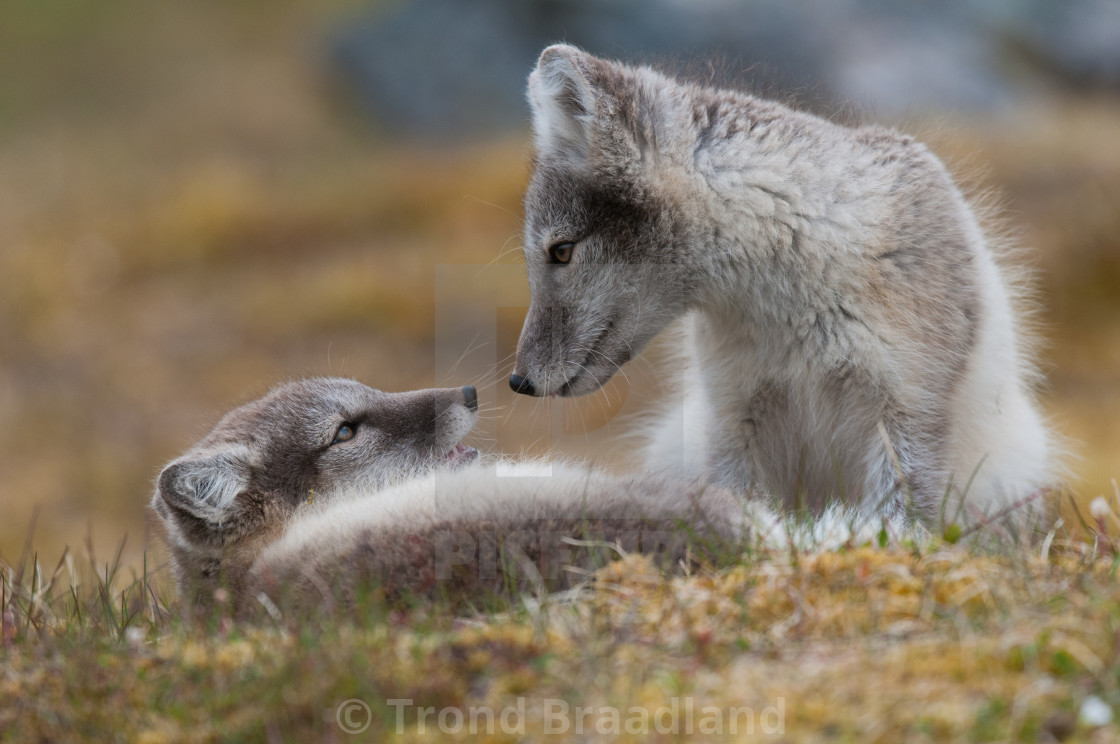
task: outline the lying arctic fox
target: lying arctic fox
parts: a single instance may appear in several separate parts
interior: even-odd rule
[[[391,599],[439,595],[467,601],[489,593],[561,588],[586,575],[568,567],[595,568],[620,549],[653,554],[672,564],[740,544],[747,506],[729,492],[652,477],[618,477],[569,464],[551,463],[549,476],[521,477],[502,477],[461,441],[477,420],[477,397],[473,387],[394,393],[378,392],[350,379],[320,378],[288,383],[227,414],[206,437],[163,469],[151,504],[166,527],[173,570],[181,596],[190,606],[211,606],[216,590],[226,588],[239,615],[275,605],[285,612],[351,607],[366,591]],[[754,521],[770,530],[777,526],[770,517]]]
[[[1056,482],[1051,436],[1037,409],[1014,289],[968,204],[936,157],[908,136],[876,127],[849,128],[744,94],[678,82],[653,71],[600,60],[568,45],[546,48],[528,82],[537,153],[525,201],[524,249],[532,297],[509,384],[529,396],[582,395],[595,391],[672,321],[688,316],[687,365],[680,402],[656,429],[647,456],[649,467],[705,474],[718,485],[766,492],[794,505],[816,507],[836,499],[878,514],[912,513],[933,524],[945,509],[949,518],[975,522],[1022,508]]]

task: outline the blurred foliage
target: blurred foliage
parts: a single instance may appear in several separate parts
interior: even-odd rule
[[[203,2],[8,0],[0,10],[0,485],[6,519],[0,525],[0,556],[18,554],[34,504],[42,506],[38,542],[45,555],[82,542],[90,520],[102,554],[127,530],[132,536],[124,561],[137,563],[150,484],[160,465],[194,440],[225,410],[287,377],[325,373],[351,375],[385,389],[407,389],[444,381],[433,362],[434,265],[517,260],[520,194],[526,178],[526,139],[447,149],[385,139],[359,118],[323,71],[320,41],[327,24],[363,5],[355,0]],[[1073,97],[995,121],[906,122],[980,188],[996,187],[1040,272],[1048,407],[1085,456],[1073,465],[1084,500],[1110,490],[1109,478],[1120,473],[1120,239],[1120,101]],[[604,440],[624,450],[626,439],[580,437],[605,417],[584,400],[568,407],[567,444],[576,451],[601,451]],[[526,442],[541,443],[531,403],[523,400],[517,412]],[[507,347],[517,332],[516,318],[501,323]],[[505,409],[515,402],[500,386],[490,394]],[[621,381],[611,394],[622,401],[628,392]]]

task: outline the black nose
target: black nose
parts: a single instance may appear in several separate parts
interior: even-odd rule
[[[477,392],[474,386],[468,385],[462,388],[462,392],[464,396],[464,403],[469,410],[476,413],[478,409],[478,403]]]
[[[535,388],[532,382],[526,378],[516,374],[511,374],[509,381],[511,389],[516,393],[532,396],[536,394]]]

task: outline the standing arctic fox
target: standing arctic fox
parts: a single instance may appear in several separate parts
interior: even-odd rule
[[[1055,482],[1050,438],[1031,393],[1032,376],[1010,285],[964,197],[935,156],[908,136],[877,127],[848,128],[749,95],[677,82],[654,71],[601,60],[565,44],[546,48],[528,82],[537,154],[526,198],[524,248],[532,297],[510,382],[515,391],[535,396],[582,395],[596,390],[671,322],[687,315],[688,367],[679,404],[658,428],[647,450],[650,466],[705,473],[719,485],[767,492],[788,503],[815,507],[836,499],[874,513],[910,513],[935,522],[941,509],[967,520],[1017,510]]]
[[[433,594],[477,600],[488,592],[561,587],[583,577],[568,566],[588,568],[602,563],[615,545],[672,560],[703,557],[707,549],[736,544],[746,509],[734,495],[717,488],[698,488],[656,477],[618,477],[553,462],[551,478],[497,477],[494,466],[479,463],[478,452],[460,443],[477,420],[477,396],[473,387],[390,394],[376,391],[350,379],[322,378],[291,382],[227,414],[204,439],[163,469],[151,505],[166,527],[172,565],[180,595],[191,608],[212,606],[217,589],[226,587],[238,615],[273,606],[299,614],[318,609],[348,609],[363,592],[380,592],[385,599]]]

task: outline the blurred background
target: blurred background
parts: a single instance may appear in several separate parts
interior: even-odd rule
[[[0,15],[0,558],[17,561],[37,508],[34,544],[47,564],[67,545],[81,549],[91,531],[98,556],[107,556],[127,532],[125,560],[136,566],[143,550],[152,482],[162,464],[203,435],[223,412],[286,379],[313,374],[346,374],[387,390],[474,382],[487,411],[476,445],[510,452],[560,450],[612,461],[625,460],[631,427],[663,381],[656,349],[598,396],[557,405],[514,397],[504,383],[527,298],[520,262],[520,195],[528,176],[528,111],[523,99],[525,79],[543,45],[565,39],[607,56],[649,62],[706,82],[736,85],[847,121],[874,120],[896,125],[926,140],[975,193],[993,189],[1037,276],[1046,410],[1073,443],[1073,490],[1080,503],[1112,491],[1120,465],[1120,8],[1116,0],[952,0],[909,5],[877,0],[407,0],[368,2],[353,0],[4,0]]]

